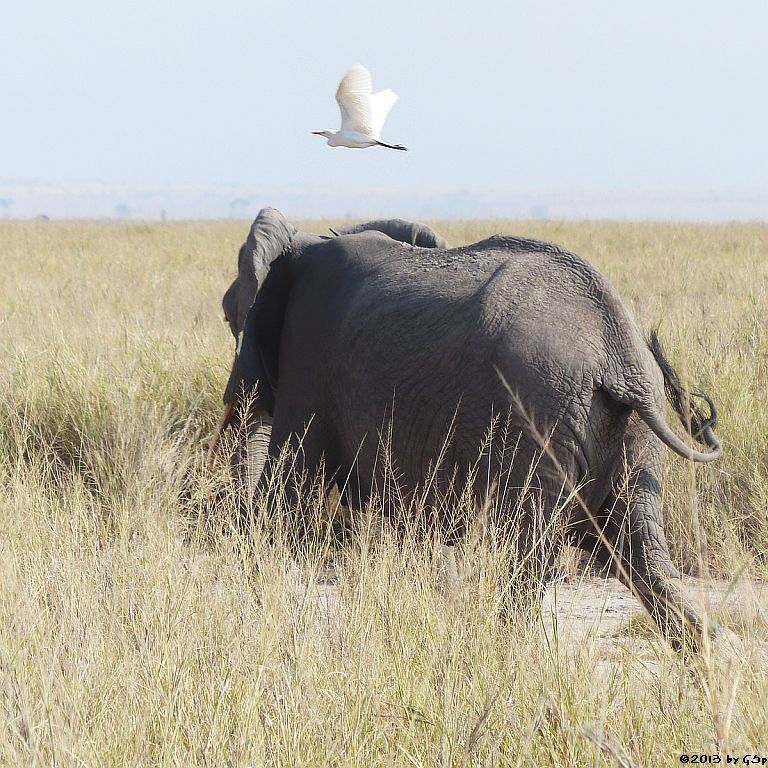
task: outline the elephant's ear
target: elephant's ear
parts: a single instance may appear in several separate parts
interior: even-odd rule
[[[284,316],[290,290],[290,277],[287,259],[277,259],[271,266],[246,317],[243,330],[239,337],[237,353],[224,396],[224,402],[229,405],[236,402],[243,394],[255,392],[259,408],[273,416],[279,369],[279,352]]]
[[[414,244],[420,247],[440,249],[444,250],[450,248],[448,241],[429,227],[423,224],[416,224],[417,229],[414,240]]]
[[[353,234],[372,230],[381,232],[395,240],[426,248],[436,248],[445,249],[449,248],[447,241],[429,227],[421,223],[395,218],[394,219],[376,220],[367,222],[344,229],[339,230],[338,234]]]
[[[281,212],[273,208],[267,207],[261,210],[252,224],[247,238],[240,250],[238,258],[238,284],[237,329],[243,329],[246,316],[261,286],[265,280],[271,265],[289,245],[297,231],[285,218]]]
[[[238,318],[238,305],[240,282],[238,277],[232,283],[223,296],[222,305],[225,320],[229,325],[231,331],[236,340],[239,334],[237,326]]]

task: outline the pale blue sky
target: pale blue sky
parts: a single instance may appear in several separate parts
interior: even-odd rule
[[[0,183],[101,181],[110,184],[291,186],[413,189],[631,191],[639,189],[727,192],[768,191],[768,3],[763,0],[681,0],[536,2],[529,0],[454,3],[411,0],[280,2],[200,2],[75,0],[8,2],[0,9]],[[410,152],[332,149],[309,131],[339,126],[334,90],[345,69],[358,60],[372,70],[375,88],[391,87],[400,97],[384,129],[384,139],[408,145]]]

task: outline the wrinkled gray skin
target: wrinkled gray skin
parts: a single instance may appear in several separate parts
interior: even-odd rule
[[[355,234],[373,230],[382,232],[395,240],[421,247],[445,249],[449,248],[447,241],[426,225],[401,219],[388,219],[371,221],[343,229],[330,229],[336,235]]]
[[[300,233],[275,209],[267,207],[261,210],[251,227],[249,235],[238,254],[238,275],[224,294],[222,304],[225,318],[239,347],[241,334],[248,313],[275,257],[289,240],[298,251],[322,243],[331,238],[305,233]],[[271,413],[260,413],[249,426],[248,433],[236,450],[232,460],[236,475],[249,489],[253,489],[264,468],[271,434]],[[448,247],[445,239],[425,225],[398,219],[385,219],[360,224],[350,229],[356,232],[374,230],[384,233],[395,240],[423,247]],[[338,231],[331,229],[335,236]]]
[[[468,483],[479,505],[495,490],[496,524],[508,529],[523,551],[536,541],[542,556],[531,569],[531,583],[541,584],[562,542],[543,519],[578,485],[578,500],[565,505],[566,537],[616,573],[639,598],[676,647],[700,640],[703,622],[678,589],[660,514],[661,463],[664,446],[693,461],[708,461],[722,452],[709,424],[698,424],[699,441],[714,449],[706,454],[689,448],[664,421],[663,356],[655,357],[623,303],[605,278],[581,258],[549,243],[501,236],[452,250],[414,248],[372,231],[322,241],[294,234],[275,210],[256,220],[246,247],[259,256],[258,292],[248,316],[224,399],[235,415],[243,394],[256,398],[254,413],[246,426],[252,436],[267,418],[273,422],[268,451],[273,460],[287,443],[297,448],[300,434],[299,468],[313,474],[323,460],[352,504],[362,505],[382,485],[379,436],[386,431],[400,487],[407,497],[422,486],[450,431],[451,437],[431,494],[438,516],[451,506],[453,488]],[[264,468],[264,456],[256,458],[246,447],[235,459],[245,465],[249,488],[253,488]],[[493,415],[507,418],[505,438],[497,431],[474,476],[472,472]],[[529,494],[521,494],[529,469],[538,456]],[[449,543],[463,532],[453,530]]]
[[[239,251],[238,260],[238,275],[224,295],[222,303],[225,317],[236,340],[245,323],[245,318],[255,298],[259,285],[266,275],[276,244],[294,237],[296,246],[320,243],[330,238],[310,234],[300,233],[286,221],[280,212],[270,208],[264,208],[254,221],[248,238]],[[335,236],[373,230],[381,232],[395,240],[424,248],[449,248],[447,241],[427,225],[399,219],[383,219],[366,222],[344,229],[330,229]]]

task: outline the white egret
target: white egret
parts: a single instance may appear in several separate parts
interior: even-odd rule
[[[387,144],[381,140],[380,133],[387,115],[398,97],[392,90],[386,89],[374,94],[372,90],[372,80],[370,72],[360,64],[354,64],[343,77],[336,92],[336,99],[341,112],[342,123],[340,131],[326,130],[311,133],[325,137],[329,146],[341,146],[351,148],[365,148],[373,146],[381,146],[398,150],[408,150],[402,145]]]

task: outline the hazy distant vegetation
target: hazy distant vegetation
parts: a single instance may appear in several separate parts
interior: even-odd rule
[[[500,623],[495,587],[500,575],[492,555],[480,553],[467,567],[460,599],[451,600],[435,588],[437,560],[431,547],[402,547],[361,527],[345,538],[320,538],[295,561],[282,546],[231,529],[226,493],[213,510],[205,502],[226,478],[204,472],[204,444],[215,427],[234,346],[220,308],[221,295],[235,274],[237,252],[250,222],[184,224],[0,222],[0,501],[0,765],[274,765],[533,765],[615,765],[624,751],[641,766],[679,765],[680,753],[768,753],[768,671],[758,655],[768,639],[766,604],[720,619],[744,637],[744,656],[737,670],[684,661],[639,620],[609,648],[588,643],[568,651],[544,636],[539,623]],[[724,458],[710,466],[695,466],[668,455],[663,506],[673,556],[688,574],[740,580],[757,591],[768,570],[768,225],[719,226],[470,221],[433,224],[454,245],[501,231],[553,240],[585,256],[608,275],[646,329],[661,322],[660,334],[683,379],[711,394],[719,409]],[[332,566],[339,577],[338,590],[317,593],[316,581]],[[334,222],[294,222],[318,233]]]

